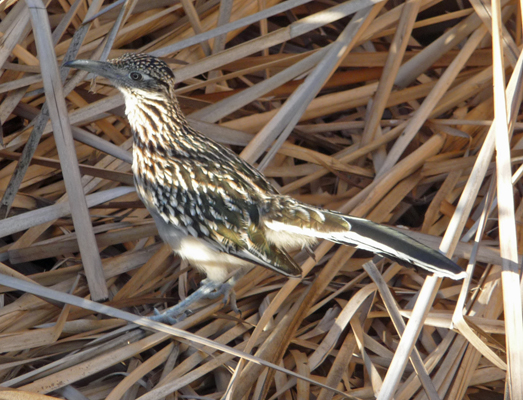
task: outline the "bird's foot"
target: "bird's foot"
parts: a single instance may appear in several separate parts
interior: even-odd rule
[[[169,324],[173,324],[186,318],[190,313],[189,307],[194,303],[202,299],[206,299],[212,293],[220,286],[220,282],[214,282],[210,281],[205,284],[186,298],[176,305],[167,309],[162,312],[155,311],[155,315],[149,318],[153,320]]]
[[[228,302],[230,305],[232,310],[236,313],[241,315],[241,313],[237,306],[236,300],[236,296],[235,292],[233,288],[236,282],[232,282],[232,277],[230,280],[224,283],[218,288],[213,292],[209,294],[208,299],[216,299],[223,295],[223,303],[225,306]]]
[[[236,304],[236,296],[233,288],[235,284],[246,272],[242,270],[238,270],[228,281],[224,283],[213,281],[207,278],[202,281],[199,289],[175,306],[169,308],[161,312],[155,310],[155,315],[149,318],[153,320],[169,324],[174,324],[184,319],[190,314],[189,307],[194,303],[203,299],[215,299],[223,295],[223,300],[224,304],[229,303],[233,311],[241,315],[241,313]]]

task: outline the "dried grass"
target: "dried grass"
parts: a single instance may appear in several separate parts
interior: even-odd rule
[[[0,3],[0,65],[0,117],[4,147],[0,152],[0,285],[0,399],[172,400],[182,398],[340,399],[344,397],[390,399],[523,398],[523,332],[520,271],[522,201],[520,178],[523,171],[519,114],[521,99],[521,12],[515,2],[471,0],[470,6],[432,0],[408,0],[404,3],[357,0],[345,2],[300,0],[181,0],[118,1],[106,6],[99,0],[8,0]],[[320,242],[311,258],[305,251],[294,255],[304,268],[304,280],[289,279],[258,267],[236,285],[240,316],[219,300],[198,303],[187,318],[170,327],[143,318],[186,297],[203,278],[161,243],[154,224],[132,188],[130,131],[125,119],[122,96],[101,78],[92,91],[88,75],[58,67],[67,59],[115,57],[131,50],[161,56],[175,71],[181,103],[193,126],[261,168],[281,191],[309,203],[394,225],[408,226],[406,233],[454,257],[471,275],[464,283],[437,279],[382,259],[371,262],[353,249]]]

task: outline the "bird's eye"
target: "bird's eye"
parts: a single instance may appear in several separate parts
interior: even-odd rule
[[[129,75],[132,80],[139,81],[143,79],[143,75],[137,72],[131,72],[130,75]]]

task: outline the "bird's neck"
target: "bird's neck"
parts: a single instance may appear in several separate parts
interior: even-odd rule
[[[170,98],[155,98],[133,95],[124,93],[126,108],[126,113],[133,132],[135,146],[145,151],[155,154],[160,154],[172,156],[179,154],[183,156],[186,144],[193,132],[189,126],[185,117],[181,111],[178,101],[174,97]]]

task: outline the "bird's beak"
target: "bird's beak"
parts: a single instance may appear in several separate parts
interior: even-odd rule
[[[121,77],[117,69],[111,64],[107,62],[96,61],[90,60],[81,59],[79,60],[68,61],[62,65],[69,68],[74,68],[84,70],[108,79],[113,82],[117,82]]]

